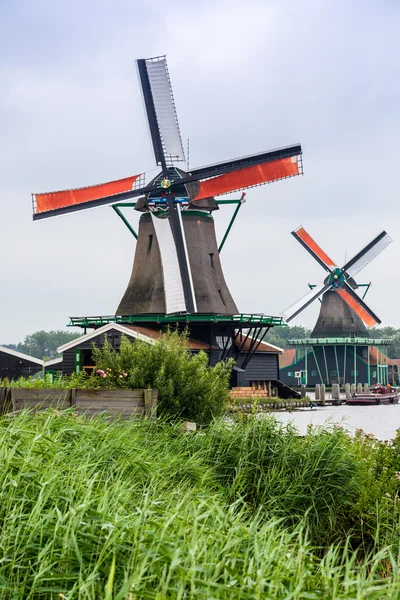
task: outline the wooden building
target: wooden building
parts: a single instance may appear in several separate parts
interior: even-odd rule
[[[25,377],[31,376],[42,370],[43,370],[43,361],[34,357],[25,354],[2,346],[0,346],[0,380],[6,378],[9,380],[16,380],[22,376]]]
[[[93,345],[101,347],[106,339],[114,348],[119,349],[122,334],[133,342],[138,339],[152,344],[162,336],[162,330],[150,326],[128,325],[116,323],[109,323],[81,336],[62,346],[58,350],[63,356],[45,363],[46,372],[60,372],[67,375],[84,370],[89,371],[94,368],[94,362],[92,356]],[[277,386],[279,382],[279,356],[283,351],[282,349],[267,343],[261,342],[254,353],[249,355],[253,343],[253,339],[242,334],[235,339],[236,348],[231,354],[236,355],[236,365],[233,371],[231,384],[235,387],[262,386],[266,385],[270,382]],[[213,345],[191,337],[188,344],[192,353],[203,351],[208,355],[209,363],[213,366],[218,363],[222,356],[225,340],[220,340],[220,344]],[[251,356],[251,361],[247,359]],[[245,368],[241,368],[244,364]]]
[[[334,382],[342,385],[346,383],[365,383],[372,385],[376,383],[397,385],[399,381],[398,367],[394,361],[387,357],[387,348],[391,343],[391,339],[355,338],[337,338],[313,338],[301,340],[293,340],[289,342],[293,347],[285,349],[280,358],[280,379],[289,386],[296,386],[303,384],[312,387],[318,384],[324,384],[330,387]]]

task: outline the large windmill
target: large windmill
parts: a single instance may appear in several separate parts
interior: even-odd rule
[[[212,213],[222,201],[215,201],[216,196],[265,184],[302,174],[301,146],[298,144],[196,168],[187,168],[166,60],[165,56],[137,60],[139,78],[156,162],[161,172],[146,185],[143,174],[90,187],[33,195],[34,220],[42,219],[108,204],[120,206],[134,198],[138,198],[133,208],[143,213],[140,219],[133,267],[129,284],[113,318],[121,323],[154,322],[159,323],[174,322],[205,323],[200,338],[222,336],[225,354],[232,345],[226,330],[218,330],[217,324],[230,322],[230,333],[242,328],[260,328],[279,323],[280,319],[258,315],[238,315],[238,310],[226,284],[221,266]],[[112,317],[75,319],[71,324],[95,327],[109,321]]]
[[[322,383],[343,382],[346,377],[346,364],[348,377],[351,382],[358,376],[358,358],[365,354],[369,362],[370,355],[369,346],[385,346],[384,341],[377,339],[372,339],[367,329],[381,323],[379,318],[356,292],[359,287],[354,278],[368,264],[391,243],[391,239],[384,230],[350,260],[340,267],[324,252],[302,226],[291,233],[320,265],[327,274],[321,283],[311,289],[308,293],[282,313],[286,321],[290,322],[317,299],[321,300],[320,312],[310,340],[291,340],[294,346],[311,348],[310,352],[315,370],[316,381]],[[303,361],[297,365],[297,373],[306,369]],[[365,377],[360,382],[367,383]],[[311,378],[307,373],[308,384]],[[320,354],[321,364],[317,361]],[[371,380],[370,371],[367,375]],[[378,351],[382,354],[382,348]]]

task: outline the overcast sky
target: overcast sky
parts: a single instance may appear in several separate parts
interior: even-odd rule
[[[31,193],[95,184],[155,169],[136,73],[135,59],[166,53],[183,137],[190,138],[191,167],[300,142],[304,152],[304,176],[250,190],[221,256],[227,282],[241,312],[259,312],[276,315],[308,291],[307,282],[319,283],[325,273],[289,233],[301,224],[340,265],[385,228],[394,242],[359,275],[358,282],[374,282],[366,300],[386,325],[400,326],[399,227],[400,35],[400,3],[396,0],[198,0],[129,0],[3,0],[0,4],[0,200],[1,287],[0,343],[16,342],[38,329],[63,329],[71,316],[114,314],[129,279],[135,245],[132,236],[109,206],[32,223]],[[319,302],[299,316],[292,324],[314,325],[318,312]],[[228,206],[215,215],[219,239],[223,234],[232,211]],[[130,218],[135,225],[139,216],[132,211]]]

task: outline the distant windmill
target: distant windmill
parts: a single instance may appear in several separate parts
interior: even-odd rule
[[[161,168],[161,172],[145,186],[143,176],[136,175],[120,180],[89,187],[34,195],[34,220],[128,200],[140,196],[134,208],[144,213],[140,220],[134,264],[128,287],[117,309],[117,315],[162,314],[194,313],[232,315],[238,312],[223,275],[215,233],[212,211],[219,208],[213,196],[216,196],[302,174],[301,148],[299,144],[217,163],[185,171],[175,166],[185,160],[169,75],[165,56],[137,60],[139,76],[156,162]],[[210,130],[210,144],[214,134]]]
[[[379,318],[355,292],[358,286],[353,278],[382,251],[393,241],[384,230],[362,250],[340,268],[336,264],[318,245],[305,230],[302,226],[291,233],[323,268],[329,274],[322,283],[314,288],[297,302],[284,311],[283,315],[288,323],[297,316],[309,305],[322,296],[322,302],[318,319],[311,337],[358,336],[368,336],[366,326],[371,327],[382,322]]]

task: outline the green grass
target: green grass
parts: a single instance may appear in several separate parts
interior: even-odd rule
[[[379,488],[376,474],[364,460],[366,454],[376,453],[375,467],[384,455],[363,438],[353,442],[341,429],[333,432],[315,431],[302,438],[268,418],[235,424],[217,421],[204,431],[184,434],[168,423],[139,420],[111,422],[104,418],[88,420],[69,411],[61,415],[55,411],[32,415],[25,413],[0,419],[0,453],[2,468],[0,475],[0,598],[5,600],[68,599],[118,600],[149,599],[363,599],[400,598],[397,564],[398,515],[396,490],[385,480]],[[396,455],[391,451],[387,469],[397,469]],[[371,498],[362,491],[373,479],[375,483]],[[384,546],[381,542],[378,523],[384,527]],[[391,499],[382,500],[384,489],[390,489]]]

